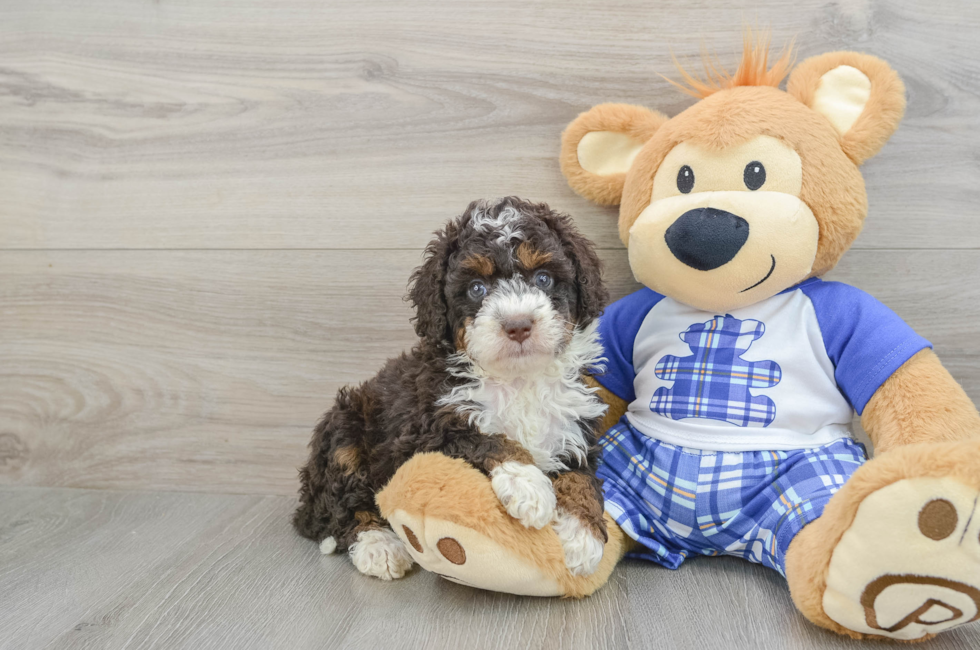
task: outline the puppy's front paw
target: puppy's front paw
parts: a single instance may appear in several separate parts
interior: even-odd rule
[[[375,529],[360,532],[355,543],[350,546],[349,554],[354,565],[363,574],[376,577],[386,581],[403,577],[406,571],[412,567],[414,562],[404,545],[395,533],[389,529]]]
[[[552,522],[555,514],[556,500],[551,480],[535,466],[514,461],[506,461],[490,472],[492,488],[508,514],[518,520],[526,527],[539,529]]]
[[[604,546],[603,542],[595,537],[591,531],[575,516],[559,510],[557,520],[553,527],[560,540],[565,556],[565,564],[571,574],[577,576],[591,575],[597,568],[603,556]]]

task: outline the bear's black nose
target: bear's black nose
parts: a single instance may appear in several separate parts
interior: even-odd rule
[[[670,250],[679,261],[697,270],[706,271],[720,267],[732,260],[745,243],[749,235],[749,225],[747,221],[736,215],[726,211],[708,207],[691,209],[681,215],[666,231],[665,240]]]

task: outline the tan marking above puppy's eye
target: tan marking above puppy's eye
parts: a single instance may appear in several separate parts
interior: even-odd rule
[[[489,257],[479,254],[475,254],[463,260],[461,264],[462,267],[473,271],[485,277],[489,277],[493,274],[495,267],[493,261]]]
[[[551,253],[545,252],[536,249],[526,241],[520,244],[516,251],[516,256],[518,260],[524,268],[529,270],[537,267],[549,262],[552,258]]]

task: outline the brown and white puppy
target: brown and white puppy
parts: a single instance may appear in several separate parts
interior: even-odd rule
[[[320,543],[321,551],[347,550],[359,571],[385,579],[399,578],[414,564],[409,550],[380,515],[374,499],[400,466],[417,453],[437,451],[467,461],[491,477],[492,487],[508,513],[527,527],[540,528],[552,523],[563,545],[567,566],[573,574],[592,574],[601,558],[607,535],[603,518],[601,483],[594,474],[598,457],[596,428],[606,408],[582,378],[599,366],[602,352],[595,330],[595,320],[609,298],[600,279],[600,263],[590,242],[576,231],[569,218],[541,205],[511,197],[496,201],[476,201],[441,231],[426,249],[424,263],[413,274],[408,297],[416,308],[415,327],[421,341],[408,353],[390,360],[375,377],[357,387],[341,388],[335,404],[314,430],[309,461],[301,471],[301,504],[293,520],[299,533]]]

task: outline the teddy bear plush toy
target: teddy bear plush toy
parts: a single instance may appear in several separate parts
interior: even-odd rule
[[[607,368],[596,379],[609,409],[602,464],[609,540],[599,568],[590,576],[573,576],[565,569],[561,547],[552,528],[527,529],[504,512],[485,477],[463,461],[425,454],[405,464],[378,498],[380,508],[422,567],[464,584],[517,594],[584,596],[601,586],[625,553],[675,569],[691,554],[740,556],[784,574],[797,608],[815,624],[857,638],[923,639],[980,617],[980,416],[969,398],[942,365],[928,343],[885,306],[857,288],[821,280],[858,236],[868,209],[860,165],[883,147],[903,116],[906,90],[894,70],[874,56],[838,51],[808,59],[792,70],[785,91],[777,88],[792,66],[788,53],[769,66],[766,43],[748,42],[734,76],[706,65],[707,78],[684,77],[699,101],[672,119],[637,105],[601,104],[574,119],[562,136],[561,167],[574,191],[600,204],[619,205],[619,230],[634,276],[645,288],[611,305],[599,321]],[[876,448],[871,460],[848,430],[855,410]]]

